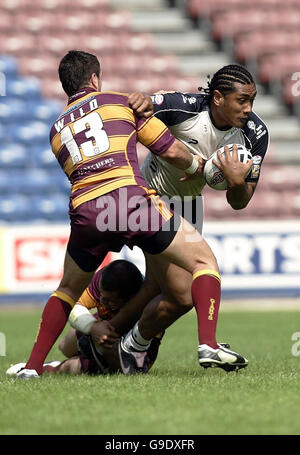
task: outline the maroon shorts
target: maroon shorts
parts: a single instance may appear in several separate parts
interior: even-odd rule
[[[172,241],[178,229],[179,219],[173,216],[173,212],[159,196],[140,186],[129,186],[120,188],[98,198],[83,203],[75,209],[70,206],[71,233],[67,249],[69,254],[81,269],[87,272],[96,270],[102,262],[109,251],[119,252],[125,244],[129,247],[137,246],[151,254],[158,254],[165,250]]]

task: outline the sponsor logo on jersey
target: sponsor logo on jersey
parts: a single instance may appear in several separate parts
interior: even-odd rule
[[[248,121],[247,124],[247,126],[255,132],[256,132],[256,126],[254,122],[252,121]]]
[[[261,124],[257,126],[253,120],[247,122],[247,127],[248,125],[249,129],[253,130],[256,135],[256,138],[259,139],[266,134],[267,131],[262,124]]]
[[[193,138],[189,138],[188,143],[191,144],[196,144],[194,145],[198,144],[198,140],[197,140]]]
[[[184,95],[182,95],[183,102],[186,103],[192,104],[196,103],[196,98],[194,97],[188,97]]]
[[[158,105],[161,105],[164,101],[164,96],[162,94],[158,94],[153,97],[151,97],[153,102]]]
[[[265,129],[263,129],[263,125],[259,125],[256,129],[256,138],[259,139],[267,133],[267,130]]]

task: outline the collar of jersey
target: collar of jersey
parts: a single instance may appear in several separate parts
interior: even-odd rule
[[[68,103],[65,110],[69,108],[79,100],[91,95],[92,93],[94,93],[96,94],[100,92],[94,90],[93,88],[87,87],[77,91],[77,92],[68,99]]]

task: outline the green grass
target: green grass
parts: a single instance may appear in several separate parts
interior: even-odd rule
[[[40,317],[41,309],[29,311],[0,312],[0,331],[6,334],[6,356],[0,357],[0,435],[199,435],[291,435],[300,434],[300,357],[295,357],[291,354],[292,334],[300,330],[300,313],[291,311],[281,312],[224,312],[219,315],[218,341],[229,341],[232,347],[245,355],[249,361],[248,368],[238,373],[227,373],[218,369],[204,370],[198,366],[196,352],[197,341],[195,315],[191,313],[180,319],[167,332],[156,363],[148,375],[131,377],[119,375],[109,377],[67,376],[43,376],[40,380],[22,381],[5,377],[5,371],[11,363],[25,361],[32,347]],[[56,345],[47,358],[51,360],[62,359]]]

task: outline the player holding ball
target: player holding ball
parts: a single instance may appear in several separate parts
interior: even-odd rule
[[[234,210],[244,209],[252,198],[259,179],[261,166],[269,145],[269,135],[266,125],[252,110],[257,91],[252,75],[242,65],[226,65],[215,73],[205,89],[201,88],[199,94],[185,94],[177,92],[162,92],[151,97],[137,92],[128,97],[132,107],[141,115],[149,116],[151,112],[166,124],[174,136],[190,148],[192,152],[207,162],[217,152],[213,160],[226,182],[226,199]],[[183,314],[193,308],[191,290],[192,276],[184,270],[167,262],[159,264],[155,258],[146,255],[147,266],[155,278],[164,296],[151,310],[147,308],[132,333],[127,336],[120,345],[128,352],[139,347],[133,341],[141,336],[144,345],[159,331],[163,330]],[[154,189],[162,196],[180,199],[184,206],[180,208],[185,217],[189,214],[188,220],[201,232],[203,219],[203,207],[201,193],[206,183],[205,170],[199,179],[181,181],[182,173],[156,156],[149,154],[142,165],[142,172],[149,187]],[[213,295],[212,312],[207,315],[202,308],[196,308],[198,323],[198,360],[202,367],[217,366],[229,370],[246,366],[248,361],[239,359],[232,353],[226,357],[221,346],[216,342],[215,333],[220,302],[220,284],[217,277],[211,277],[203,276],[202,292]],[[238,148],[242,147],[247,155],[246,159],[240,160]],[[226,145],[235,144],[230,151]],[[188,196],[192,201],[186,202]],[[213,319],[214,328],[210,325]],[[223,153],[219,150],[223,147]]]

